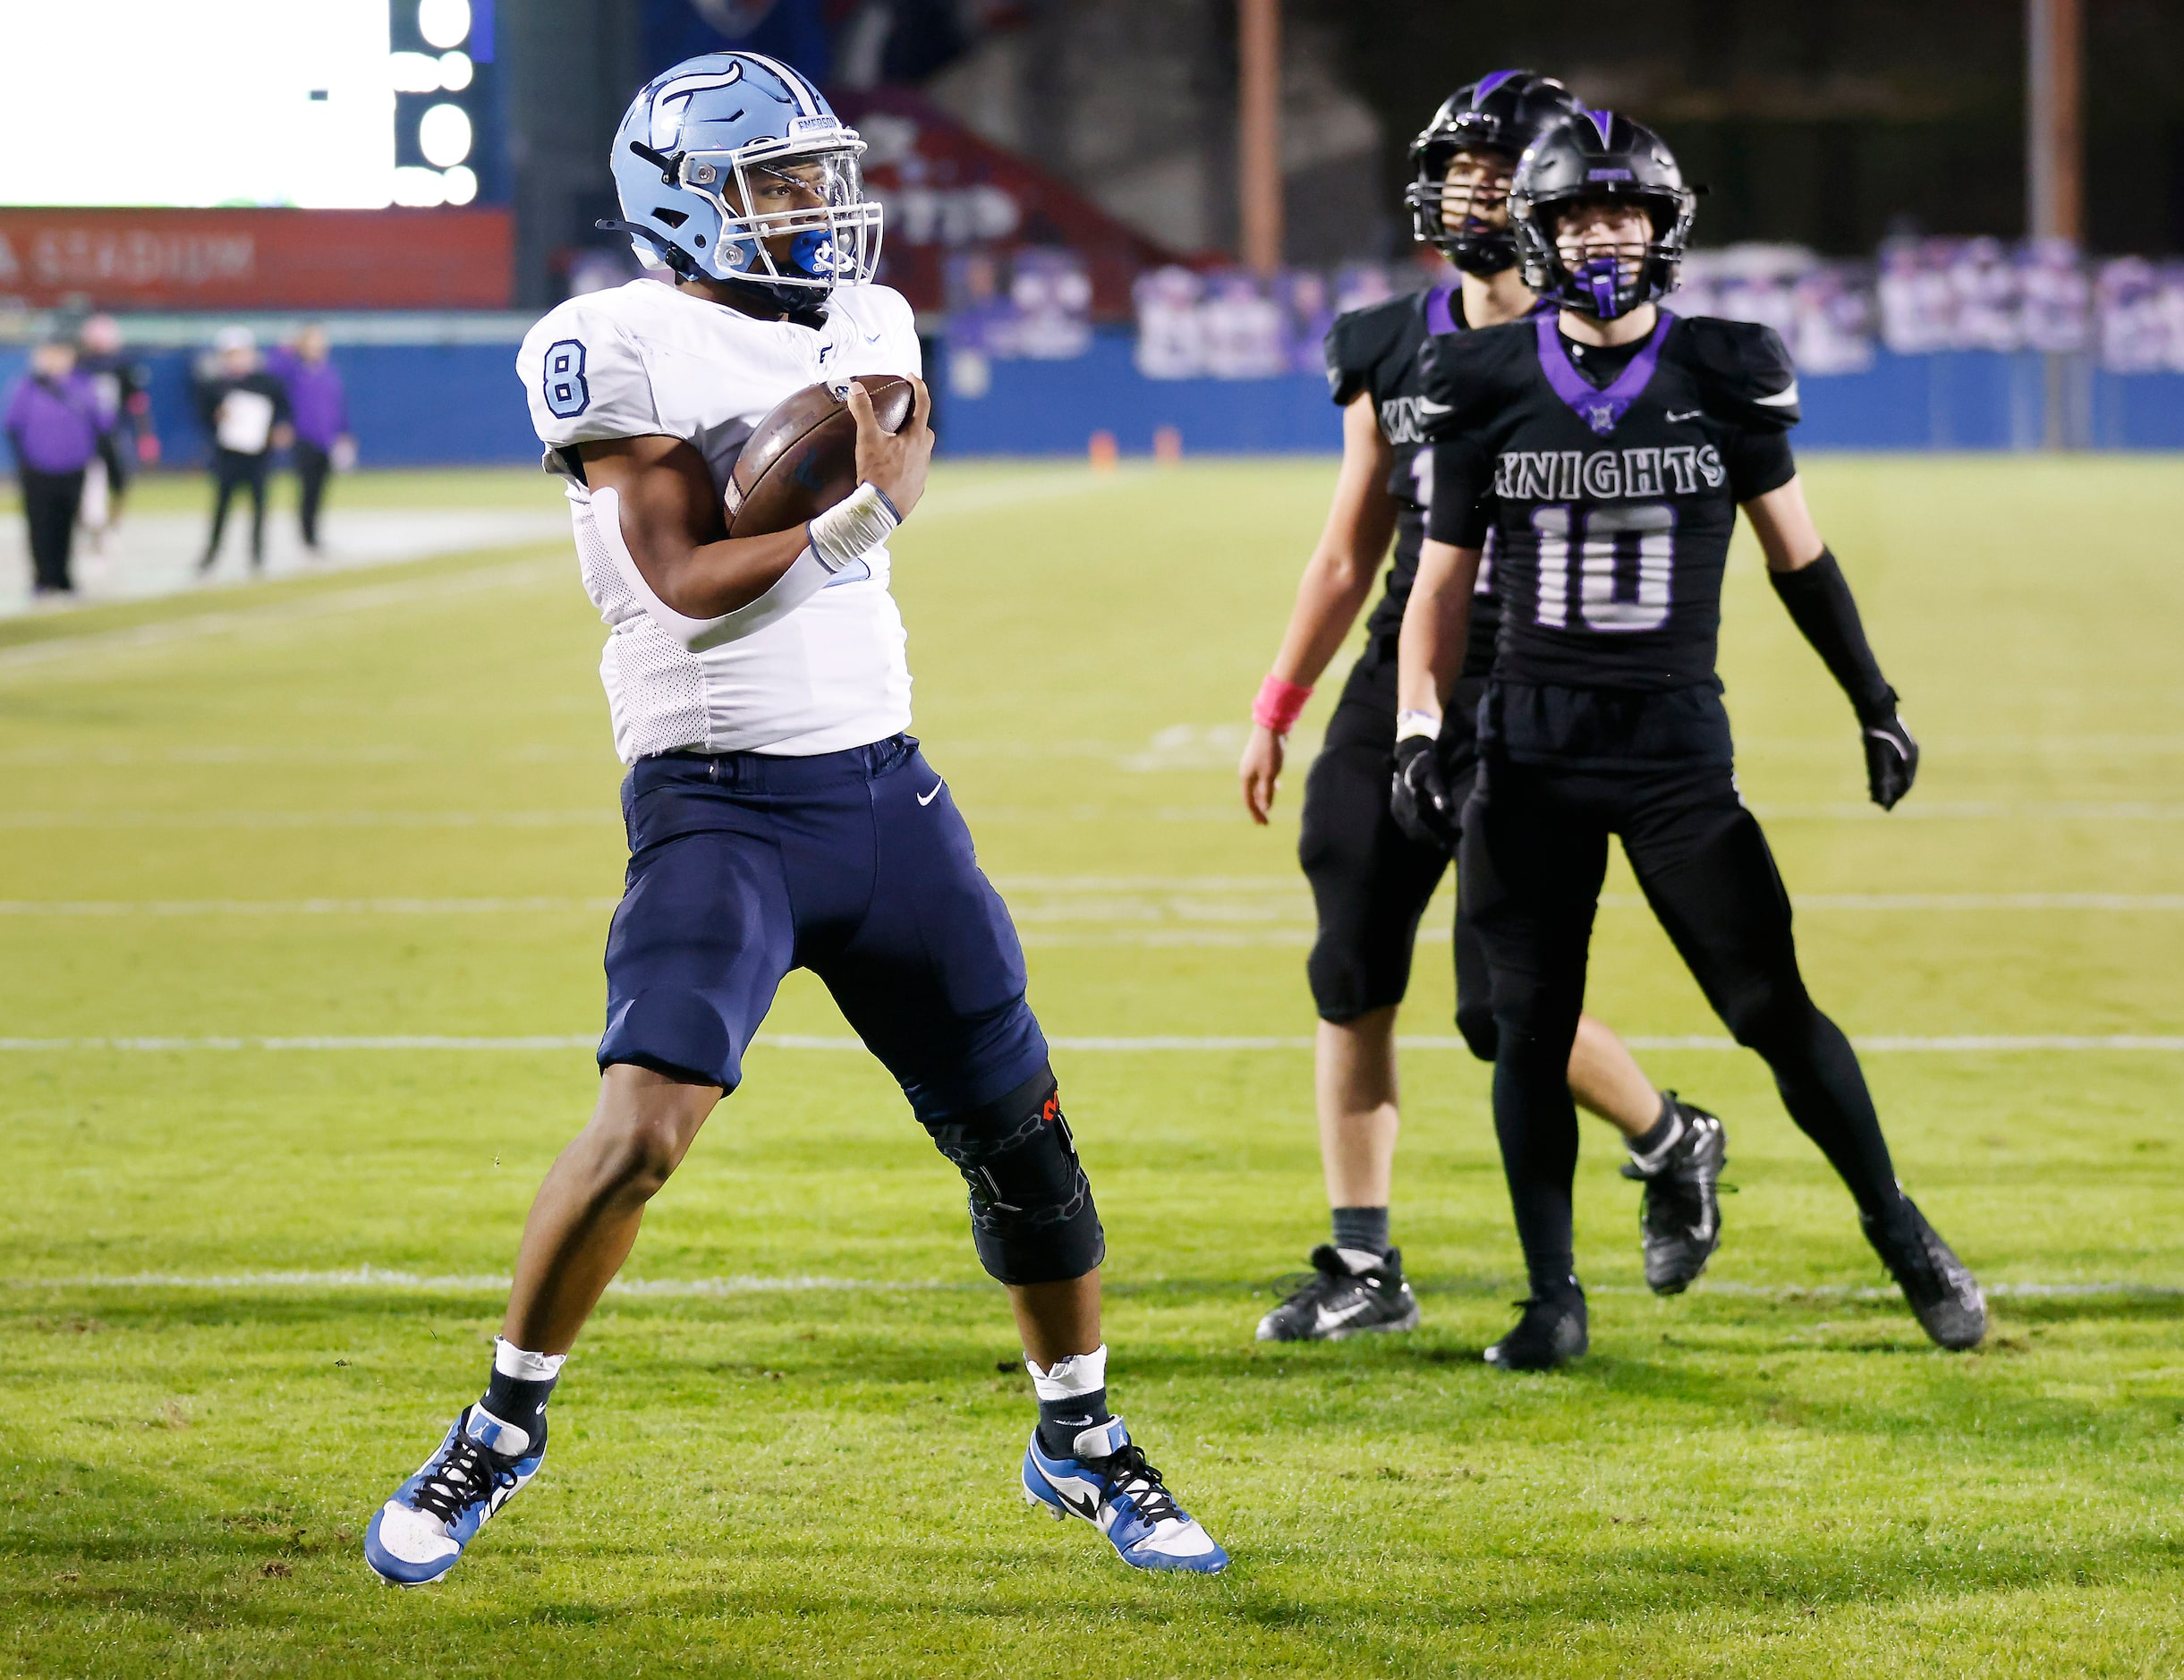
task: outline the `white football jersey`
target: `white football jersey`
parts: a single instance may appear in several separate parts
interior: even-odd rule
[[[890,557],[881,546],[784,616],[742,638],[692,652],[651,617],[616,566],[593,519],[592,498],[574,470],[576,443],[655,434],[689,440],[702,454],[721,493],[755,423],[790,394],[821,380],[837,384],[860,374],[919,375],[922,363],[911,309],[897,292],[876,284],[842,285],[830,295],[820,327],[758,319],[650,278],[564,301],[528,332],[516,361],[548,468],[566,480],[584,589],[610,630],[600,666],[619,755],[625,763],[679,749],[808,756],[867,744],[908,728],[911,692],[904,627],[889,591]]]

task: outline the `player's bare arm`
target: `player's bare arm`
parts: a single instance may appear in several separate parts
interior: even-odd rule
[[[1743,510],[1762,548],[1767,568],[1772,573],[1797,572],[1817,562],[1826,550],[1803,492],[1801,477],[1793,477],[1786,484],[1742,504]]]
[[[1428,539],[1423,546],[1417,576],[1404,615],[1398,653],[1398,699],[1400,717],[1416,715],[1432,719],[1435,728],[1463,665],[1472,601],[1483,549],[1460,547]]]
[[[744,538],[727,537],[723,505],[702,455],[687,441],[661,435],[581,444],[587,480],[593,489],[616,492],[622,538],[646,581],[667,606],[693,619],[711,619],[751,605],[778,581],[808,545],[803,528]],[[856,422],[858,477],[885,494],[899,516],[906,517],[923,492],[932,445],[930,393],[914,378],[914,413],[899,431],[890,435],[880,427],[862,384],[851,384],[847,404]]]
[[[1339,649],[1372,590],[1396,526],[1397,508],[1386,488],[1391,452],[1380,429],[1371,393],[1362,393],[1344,408],[1341,467],[1325,526],[1299,583],[1295,606],[1270,675],[1278,681],[1304,689],[1313,688]],[[1238,768],[1244,800],[1253,819],[1262,826],[1268,822],[1285,760],[1287,734],[1255,720]]]

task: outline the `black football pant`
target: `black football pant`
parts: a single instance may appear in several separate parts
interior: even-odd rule
[[[84,470],[53,474],[22,468],[19,472],[21,492],[32,558],[36,590],[41,593],[72,590],[71,566],[73,530],[81,503],[85,479]]]
[[[1877,1211],[1894,1196],[1894,1168],[1861,1071],[1846,1036],[1808,997],[1796,959],[1789,902],[1758,823],[1738,798],[1730,766],[1677,761],[1600,772],[1512,762],[1498,754],[1486,764],[1465,818],[1459,887],[1485,952],[1499,1039],[1493,1088],[1495,1122],[1525,1260],[1535,1291],[1572,1275],[1572,1191],[1579,1134],[1566,1072],[1585,988],[1589,942],[1611,834],[1619,836],[1648,904],[1730,1033],[1768,1062],[1788,1111],[1840,1173],[1864,1211]]]
[[[1438,848],[1422,846],[1403,833],[1390,811],[1396,708],[1393,659],[1367,658],[1355,667],[1306,778],[1298,853],[1315,900],[1317,932],[1306,965],[1309,984],[1320,1018],[1339,1025],[1401,1003],[1406,996],[1419,923],[1450,861]],[[1459,912],[1453,929],[1457,1026],[1476,1056],[1493,1060],[1493,1026],[1483,957],[1467,921]],[[1457,796],[1468,789],[1474,762],[1467,750],[1481,684],[1466,679],[1450,700],[1442,746],[1455,761]]]
[[[306,547],[315,550],[319,546],[319,519],[330,468],[329,453],[298,437],[293,447],[293,462],[299,483],[299,520],[302,539]]]
[[[263,566],[263,542],[269,452],[252,455],[216,446],[212,465],[216,488],[213,519],[200,569],[208,569],[217,558],[232,498],[238,488],[248,488],[251,500],[251,556],[253,566]]]

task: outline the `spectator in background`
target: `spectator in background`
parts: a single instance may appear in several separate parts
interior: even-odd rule
[[[120,525],[127,490],[139,463],[150,464],[158,459],[158,440],[151,427],[148,369],[125,355],[120,327],[111,315],[95,314],[83,322],[77,341],[77,369],[89,382],[105,423],[98,459],[88,473],[81,522],[92,537],[94,548],[103,553],[107,539]]]
[[[57,600],[73,592],[70,554],[88,467],[97,458],[106,428],[90,380],[76,370],[75,346],[64,339],[42,343],[33,350],[30,374],[16,386],[6,406],[3,425],[15,458],[34,568],[34,597]]]
[[[299,514],[303,545],[313,556],[319,553],[319,518],[327,479],[331,471],[346,471],[354,462],[355,445],[349,429],[343,379],[329,358],[327,335],[322,327],[313,323],[303,329],[292,347],[276,351],[269,360],[270,369],[285,390],[293,433],[293,456],[300,488]]]
[[[248,487],[252,499],[251,561],[253,569],[262,569],[264,518],[268,472],[273,451],[289,442],[288,395],[280,381],[261,367],[254,336],[246,327],[230,327],[218,332],[208,364],[200,367],[195,391],[200,420],[212,440],[216,500],[206,552],[199,565],[200,573],[208,572],[217,562],[231,498],[237,488]]]

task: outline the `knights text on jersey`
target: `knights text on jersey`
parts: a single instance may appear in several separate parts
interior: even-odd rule
[[[1423,391],[1447,410],[1434,418],[1431,535],[1471,547],[1493,536],[1501,620],[1494,675],[1508,682],[1658,692],[1714,681],[1722,574],[1738,505],[1785,484],[1796,472],[1786,434],[1799,418],[1795,371],[1779,336],[1764,327],[1706,318],[1678,318],[1663,311],[1651,336],[1604,388],[1576,370],[1551,314],[1433,342]]]
[[[680,749],[807,756],[861,746],[904,731],[911,720],[904,625],[889,591],[889,555],[879,547],[786,616],[742,638],[693,652],[655,622],[622,577],[598,529],[575,451],[577,444],[652,434],[685,439],[700,450],[720,492],[754,424],[784,398],[805,386],[871,373],[920,374],[922,363],[912,313],[899,293],[876,284],[838,287],[819,327],[759,319],[651,279],[565,301],[529,332],[515,361],[549,470],[565,479],[584,588],[610,630],[600,664],[618,752],[625,763]]]
[[[1391,458],[1386,488],[1398,510],[1396,545],[1384,593],[1368,621],[1369,658],[1381,655],[1391,659],[1403,614],[1416,573],[1432,488],[1431,452],[1425,445],[1428,421],[1434,412],[1423,398],[1423,361],[1429,339],[1465,330],[1457,288],[1440,286],[1345,313],[1330,328],[1325,346],[1330,395],[1340,407],[1368,393]],[[1489,571],[1483,567],[1474,607],[1465,675],[1483,675],[1492,658],[1497,613]]]

